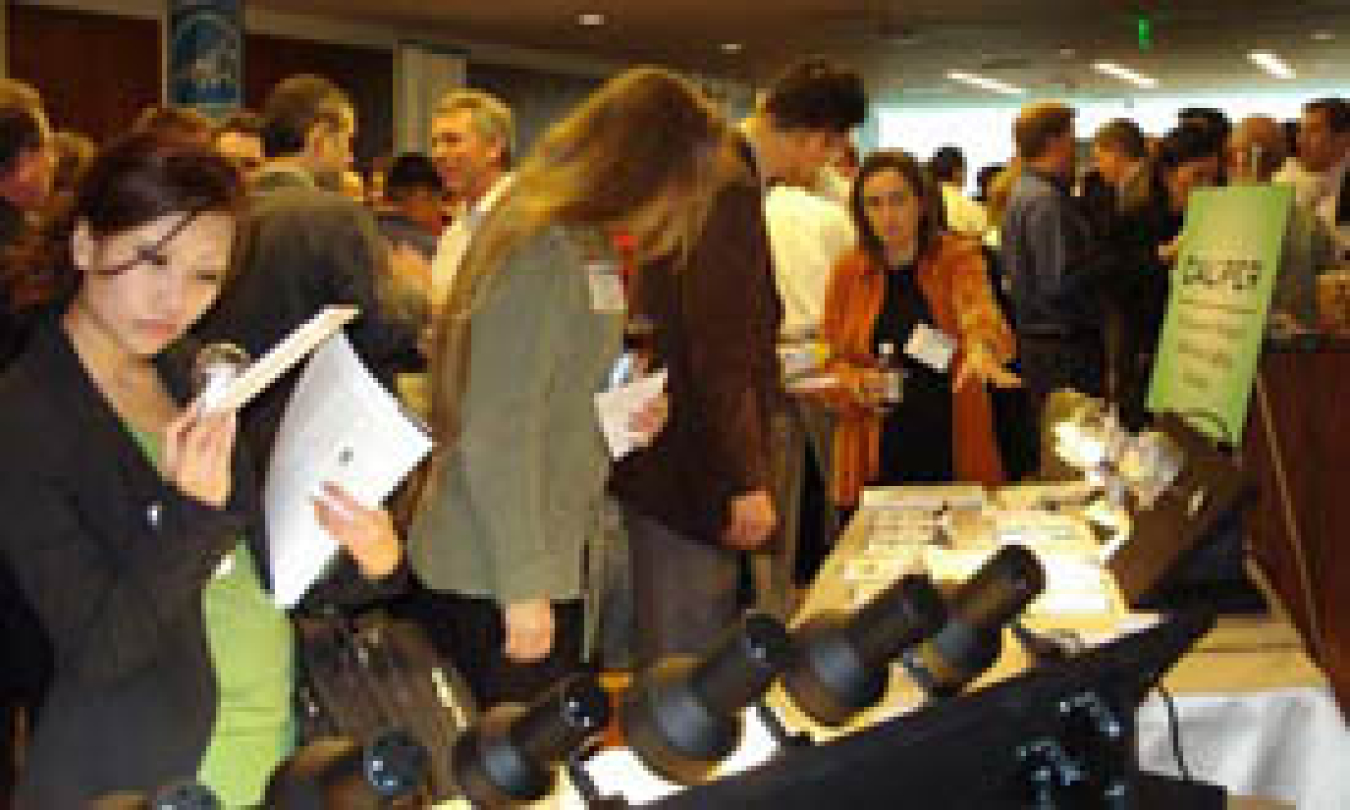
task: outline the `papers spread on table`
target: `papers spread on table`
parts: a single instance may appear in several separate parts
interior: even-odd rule
[[[1092,558],[1072,553],[1039,553],[1035,555],[1043,566],[1046,576],[1045,592],[1028,606],[1028,613],[1047,615],[1090,613],[1107,613],[1112,607],[1106,572]],[[948,549],[929,547],[924,550],[925,568],[934,579],[940,582],[966,582],[994,554],[993,549]]]
[[[358,315],[359,311],[356,307],[343,306],[325,308],[296,329],[264,355],[253,362],[233,379],[223,391],[213,395],[211,408],[222,410],[238,410],[259,393]]]
[[[1089,518],[1095,493],[1076,483],[1002,487],[988,491],[977,485],[931,485],[866,488],[849,543],[850,553],[825,570],[838,579],[843,602],[856,608],[904,574],[926,572],[935,579],[952,585],[967,581],[998,548],[1014,543],[1031,549],[1045,566],[1047,585],[1042,595],[1028,606],[1027,616],[1033,623],[1066,622],[1077,627],[1113,623],[1126,611],[1111,573],[1103,567],[1104,547]]]
[[[268,469],[264,492],[265,514],[271,547],[271,568],[275,602],[284,607],[294,606],[325,570],[338,550],[338,544],[317,521],[313,502],[327,482],[338,485],[368,509],[380,504],[433,447],[428,433],[366,369],[344,334],[337,334],[315,351],[296,387],[283,418]]]
[[[910,571],[914,555],[889,555],[884,557],[859,557],[846,561],[843,575],[845,582],[867,582],[888,585]]]
[[[1092,554],[1097,551],[1098,546],[1088,524],[1075,515],[1056,512],[1005,509],[997,512],[993,520],[992,540],[998,545],[1018,544],[1034,549],[1037,553],[1070,552]]]
[[[1026,483],[1001,487],[995,491],[994,500],[1002,509],[1019,510],[1054,509],[1076,508],[1089,502],[1098,494],[1099,488],[1088,482],[1081,480],[1043,483]]]
[[[945,508],[959,510],[982,509],[988,504],[988,496],[984,488],[977,484],[956,484],[952,485],[921,485],[898,487],[883,487],[865,488],[862,493],[860,507],[864,509],[904,509],[937,511]]]

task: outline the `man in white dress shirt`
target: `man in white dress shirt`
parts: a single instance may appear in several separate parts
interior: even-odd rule
[[[431,125],[431,156],[447,190],[462,207],[462,212],[442,234],[432,266],[432,300],[435,307],[443,306],[474,232],[509,186],[511,177],[509,172],[514,148],[514,121],[510,108],[498,98],[481,91],[457,88],[441,98]]]
[[[776,281],[784,309],[782,335],[789,337],[815,332],[822,316],[825,296],[833,268],[837,261],[856,244],[856,234],[845,206],[798,186],[780,184],[770,190],[765,201],[766,222],[774,260]]]
[[[1299,130],[1299,162],[1303,171],[1288,165],[1277,179],[1291,182],[1295,187],[1299,202],[1312,208],[1333,235],[1339,260],[1342,265],[1350,264],[1350,152],[1350,102],[1343,98],[1328,98],[1310,102],[1304,108]]]
[[[838,256],[852,245],[851,221],[838,199],[847,197],[846,183],[831,182],[825,169],[851,144],[851,131],[864,122],[868,97],[857,72],[811,57],[785,70],[740,127],[754,165],[766,189],[765,214],[777,285],[785,311],[780,335],[794,338],[817,327],[830,277]],[[800,500],[806,468],[808,440],[814,447],[818,470],[828,482],[829,416],[822,408],[801,400],[776,415],[772,478],[778,525],[773,553],[753,554],[751,560],[757,607],[785,619],[792,614],[796,598],[793,581],[796,564]],[[827,504],[822,519],[826,534],[831,533],[833,519]]]

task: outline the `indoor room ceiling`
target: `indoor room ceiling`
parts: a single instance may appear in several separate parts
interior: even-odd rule
[[[958,70],[1011,84],[1033,95],[1133,95],[1146,91],[1093,69],[1094,62],[1111,61],[1157,80],[1156,93],[1278,89],[1289,86],[1350,86],[1350,0],[849,0],[447,0],[256,0],[256,6],[382,23],[464,41],[488,42],[590,55],[618,62],[658,62],[751,81],[759,80],[794,56],[815,52],[839,54],[866,68],[875,89],[916,100],[967,97],[984,93],[953,82],[947,74]],[[1294,79],[1277,79],[1255,65],[1247,54],[1256,50],[1274,51],[1295,71]],[[603,25],[581,25],[585,14],[603,15]]]

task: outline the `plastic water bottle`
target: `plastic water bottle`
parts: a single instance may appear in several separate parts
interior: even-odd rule
[[[890,410],[901,402],[903,395],[903,385],[905,373],[900,367],[895,355],[894,345],[889,342],[884,342],[878,345],[878,370],[880,374],[880,384],[878,394],[879,405],[884,410]]]
[[[205,410],[214,409],[221,403],[234,380],[248,367],[250,359],[246,351],[231,343],[212,343],[201,348],[195,358],[192,377],[197,400]]]

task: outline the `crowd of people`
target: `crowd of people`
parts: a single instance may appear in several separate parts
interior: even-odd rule
[[[762,93],[748,119],[733,122],[694,82],[667,70],[640,67],[612,78],[526,150],[517,150],[511,106],[477,89],[448,92],[431,115],[428,151],[379,160],[367,181],[352,171],[356,110],[342,89],[318,75],[293,76],[274,87],[260,110],[214,121],[188,109],[156,107],[99,148],[77,134],[53,132],[34,89],[0,80],[0,442],[10,459],[0,470],[0,597],[4,603],[3,763],[20,807],[77,807],[99,796],[198,779],[230,806],[258,805],[270,773],[297,746],[295,627],[273,599],[259,490],[297,372],[284,377],[236,415],[196,405],[190,369],[198,346],[228,341],[256,358],[326,305],[358,307],[348,338],[373,375],[426,417],[437,449],[405,486],[397,510],[362,504],[334,485],[315,497],[316,517],[343,549],[338,563],[297,609],[377,606],[413,620],[484,705],[528,701],[580,667],[642,668],[672,654],[701,655],[749,604],[787,618],[819,555],[866,486],[961,481],[1001,484],[1034,470],[1038,412],[1059,387],[1111,398],[1130,422],[1145,422],[1144,397],[1192,190],[1217,183],[1290,182],[1296,189],[1271,320],[1284,330],[1312,328],[1314,277],[1350,257],[1350,105],[1343,98],[1310,102],[1294,130],[1262,116],[1231,124],[1213,111],[1184,111],[1175,130],[1153,139],[1128,120],[1112,121],[1090,136],[1090,162],[1081,160],[1072,107],[1046,101],[1025,107],[1012,127],[1013,163],[982,175],[980,200],[967,198],[961,149],[944,146],[928,165],[895,148],[859,154],[850,137],[868,115],[863,81],[853,69],[814,57],[787,67]],[[629,417],[637,449],[615,460],[599,427],[594,395],[613,385],[617,362],[667,374],[664,391]],[[786,388],[779,355],[803,340],[819,347],[820,387]]]

